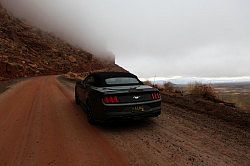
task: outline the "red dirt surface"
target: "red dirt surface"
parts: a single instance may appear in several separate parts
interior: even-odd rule
[[[74,100],[74,82],[68,82],[64,80],[57,81],[55,76],[33,78],[19,83],[14,86],[0,95],[0,165],[144,165],[164,165],[233,165],[248,166],[250,163],[250,132],[248,127],[239,127],[221,119],[214,118],[202,113],[170,104],[164,101],[162,108],[162,115],[154,119],[133,122],[121,123],[116,123],[100,126],[92,126],[87,123],[86,117],[81,108],[75,105]]]
[[[114,149],[107,139],[103,137],[95,127],[89,125],[81,109],[75,105],[71,94],[61,87],[53,76],[49,77],[44,77],[34,78],[20,83],[0,96],[0,165],[86,165],[127,165],[125,156]]]

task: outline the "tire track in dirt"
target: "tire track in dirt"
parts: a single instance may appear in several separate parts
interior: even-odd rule
[[[3,164],[6,165],[15,162],[15,161],[18,156],[19,150],[22,150],[22,148],[17,148],[22,145],[22,137],[23,133],[26,128],[20,126],[26,126],[24,125],[28,122],[27,120],[30,113],[30,106],[29,106],[25,104],[29,99],[25,96],[29,96],[34,92],[36,91],[36,88],[32,87],[24,87],[24,93],[22,93],[19,89],[15,92],[16,91],[11,91],[10,94],[15,95],[19,100],[19,102],[15,102],[15,99],[7,97],[6,99],[2,99],[0,102],[1,109],[0,114],[3,119],[7,112],[7,116],[6,119],[0,126],[0,131],[2,131],[0,137],[0,145],[1,149],[0,156],[0,163],[2,163],[2,159],[7,158],[12,155],[10,162]],[[13,153],[7,153],[7,151],[11,151]],[[15,136],[11,136],[11,134],[14,134]],[[24,97],[20,95],[20,94],[24,95]],[[23,110],[28,110],[24,112],[23,111]],[[17,88],[19,87],[21,86],[17,86]],[[7,107],[10,106],[10,108]],[[24,119],[24,121],[21,120]]]
[[[22,165],[22,164],[24,157],[24,152],[27,144],[28,146],[29,142],[29,138],[32,133],[31,132],[32,127],[33,127],[35,112],[34,113],[35,107],[40,98],[41,90],[41,82],[39,82],[35,90],[35,93],[36,95],[32,100],[30,107],[26,113],[24,121],[24,126],[26,126],[27,127],[23,128],[22,134],[23,138],[19,144],[15,149],[16,153],[17,151],[16,157],[11,165]]]

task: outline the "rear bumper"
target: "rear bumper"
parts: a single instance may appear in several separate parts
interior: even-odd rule
[[[106,111],[104,119],[104,121],[109,121],[124,120],[128,120],[130,119],[135,120],[150,117],[156,117],[160,115],[161,113],[161,108],[160,106],[158,107],[152,108],[148,110],[145,111],[135,112],[115,111]]]

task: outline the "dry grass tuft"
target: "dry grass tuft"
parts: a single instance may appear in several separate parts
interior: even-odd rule
[[[163,86],[163,91],[165,92],[169,92],[174,93],[175,92],[175,88],[173,84],[170,82],[166,82],[168,83],[164,83]]]
[[[218,98],[219,98],[217,93],[213,86],[210,84],[204,84],[196,82],[197,83],[191,84],[190,83],[187,87],[187,93],[194,95],[201,96],[204,98],[211,100],[218,100]]]
[[[169,94],[174,95],[172,94],[179,95],[183,95],[183,91],[182,88],[175,87],[175,85],[173,83],[169,82],[165,83],[162,85],[157,84],[153,85],[152,82],[148,81],[145,81],[144,84],[147,85],[151,86],[158,89],[161,93]]]

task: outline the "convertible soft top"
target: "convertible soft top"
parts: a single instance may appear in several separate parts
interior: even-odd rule
[[[95,73],[89,74],[95,77],[96,79],[97,77],[105,79],[115,77],[131,77],[136,78],[138,77],[133,74],[126,72],[97,72]]]
[[[107,86],[106,82],[105,84],[105,79],[109,78],[118,77],[130,77],[135,78],[141,83],[137,77],[136,75],[126,72],[95,72],[97,73],[93,73],[88,76],[89,78],[89,76],[93,76],[95,80],[95,84],[98,86]]]

